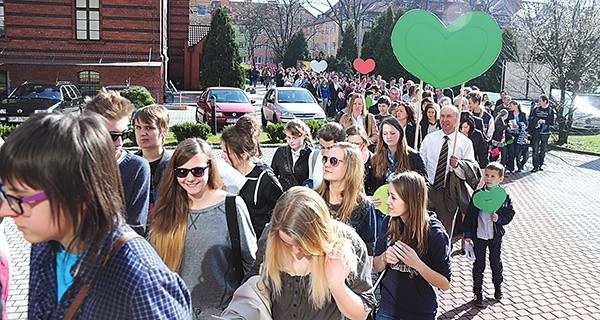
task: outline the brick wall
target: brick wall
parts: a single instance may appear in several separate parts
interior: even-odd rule
[[[63,65],[4,64],[0,68],[4,70],[8,71],[10,84],[11,89],[25,81],[30,80],[37,80],[53,82],[58,80],[71,82],[78,85],[78,73],[81,71],[90,70],[95,71],[100,73],[100,86],[117,85],[124,85],[129,78],[130,85],[137,85],[146,87],[152,94],[155,99],[157,99],[157,93],[160,101],[162,101],[162,93],[157,92],[162,90],[161,66],[111,66],[95,65],[85,66]]]

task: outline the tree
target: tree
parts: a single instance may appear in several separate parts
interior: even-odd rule
[[[406,77],[410,74],[401,66],[393,52],[391,45],[391,34],[395,24],[405,10],[401,10],[396,15],[390,7],[385,12],[381,14],[372,30],[367,32],[364,39],[363,48],[361,56],[365,59],[372,58],[376,63],[376,67],[373,73],[382,75],[383,79],[389,79],[392,77]]]
[[[510,29],[504,29],[502,32],[502,48],[499,57],[495,62],[485,73],[469,82],[470,83],[476,85],[483,90],[498,92],[503,89],[502,87],[502,69],[505,62],[509,60],[510,56],[510,53],[516,51],[516,40]]]
[[[259,26],[261,34],[258,38],[264,38],[265,45],[272,49],[275,54],[275,62],[281,62],[292,36],[314,19],[314,18],[303,6],[306,0],[277,0],[273,1],[252,3],[246,3],[246,9],[239,15],[244,15],[247,23]]]
[[[511,28],[514,34],[519,34],[517,50],[512,51],[511,56],[525,71],[529,71],[532,63],[539,63],[548,65],[551,70],[551,76],[556,88],[560,90],[560,98],[555,107],[556,117],[559,134],[557,144],[561,145],[566,143],[573,120],[575,109],[575,100],[578,93],[587,90],[597,83],[596,79],[600,71],[600,9],[600,0],[550,0],[546,2],[523,2],[523,8],[515,17]],[[542,86],[543,81],[532,74],[532,83],[539,86],[543,93],[547,91]],[[571,91],[570,103],[567,107],[567,90]],[[546,93],[551,97],[551,92]]]
[[[234,31],[231,25],[231,20],[225,9],[221,7],[213,11],[210,29],[201,58],[201,67],[200,74],[201,86],[204,88],[212,86],[227,86],[243,88],[245,76],[242,66]]]
[[[305,60],[308,56],[308,47],[303,31],[299,31],[293,35],[284,54],[283,61],[283,65],[285,68],[290,67],[296,67],[298,60]]]
[[[356,45],[356,33],[353,25],[349,23],[343,33],[343,37],[342,42],[338,50],[336,57],[339,61],[339,59],[345,58],[349,61],[354,61],[358,56],[358,51]]]

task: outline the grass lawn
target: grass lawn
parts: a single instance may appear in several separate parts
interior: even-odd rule
[[[562,147],[574,150],[595,152],[600,153],[600,135],[569,135],[567,144]]]

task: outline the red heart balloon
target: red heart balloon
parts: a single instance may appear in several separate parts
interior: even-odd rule
[[[353,66],[355,70],[362,74],[367,74],[374,70],[374,69],[376,65],[374,60],[370,58],[366,60],[364,60],[360,58],[356,58],[353,62]]]

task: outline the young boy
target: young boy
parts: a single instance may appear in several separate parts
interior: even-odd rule
[[[483,279],[483,275],[485,268],[485,261],[486,251],[489,247],[489,255],[490,265],[492,272],[492,281],[495,287],[494,298],[498,301],[503,297],[501,286],[503,281],[501,253],[501,248],[502,238],[505,232],[504,225],[510,223],[514,216],[515,212],[513,208],[512,202],[508,194],[499,209],[495,212],[488,212],[478,209],[473,202],[473,197],[479,192],[485,192],[497,187],[504,179],[505,167],[498,162],[491,162],[484,168],[484,180],[485,184],[482,188],[475,191],[469,204],[463,224],[465,241],[469,242],[473,247],[475,255],[475,261],[473,267],[473,289],[475,296],[473,304],[478,307],[484,307],[482,292]]]

